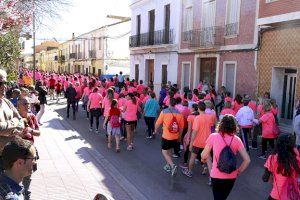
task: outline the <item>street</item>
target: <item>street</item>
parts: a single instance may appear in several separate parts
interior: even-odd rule
[[[180,170],[175,177],[172,177],[162,169],[164,162],[160,148],[160,136],[153,140],[146,139],[144,121],[140,119],[135,137],[135,150],[129,153],[126,149],[126,144],[123,140],[121,144],[121,153],[116,153],[114,149],[108,150],[107,146],[105,133],[103,129],[100,129],[100,133],[89,132],[89,120],[86,119],[86,115],[80,105],[76,121],[66,118],[66,106],[62,99],[59,104],[50,104],[49,109],[59,114],[53,119],[44,116],[44,122],[50,121],[48,125],[50,129],[73,129],[73,131],[68,131],[69,135],[64,135],[66,143],[78,143],[75,141],[90,145],[90,148],[77,146],[76,155],[86,164],[91,164],[97,167],[99,173],[103,173],[103,176],[109,176],[113,179],[106,184],[107,189],[115,199],[123,199],[122,195],[129,195],[125,199],[158,199],[213,199],[211,188],[207,184],[207,176],[200,175],[202,170],[199,164],[195,165],[193,177],[189,178],[183,175]],[[269,183],[263,183],[261,177],[264,170],[263,167],[264,161],[256,157],[259,152],[251,150],[250,154],[252,161],[249,168],[238,179],[229,197],[230,200],[243,199],[265,199],[268,197],[271,187]],[[182,158],[174,158],[175,162],[179,164]],[[93,152],[93,160],[87,152]],[[102,127],[103,118],[99,126]],[[56,137],[54,130],[52,137]],[[121,189],[115,191],[116,187]],[[96,194],[102,191],[95,191]]]

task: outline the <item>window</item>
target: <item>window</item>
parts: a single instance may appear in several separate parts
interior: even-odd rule
[[[191,31],[193,27],[193,8],[194,7],[190,6],[186,8],[185,7],[184,13],[184,17],[183,15],[184,20],[183,25],[183,41],[190,41],[191,39]]]
[[[103,49],[102,48],[102,38],[99,38],[99,50]]]
[[[278,1],[279,0],[266,0],[266,3],[270,3]]]
[[[240,6],[241,0],[227,0],[227,6],[225,28],[225,36],[229,36],[236,35],[238,34],[239,22],[240,10]]]
[[[186,87],[190,88],[190,84],[191,82],[190,78],[191,72],[191,63],[183,63],[182,66],[181,85],[183,90],[185,86]]]

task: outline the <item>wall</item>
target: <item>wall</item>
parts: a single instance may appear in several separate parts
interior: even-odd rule
[[[269,17],[271,16],[284,14],[294,12],[300,11],[300,4],[299,0],[280,0],[270,3],[266,3],[266,0],[260,0],[259,18]]]
[[[263,36],[261,50],[259,51],[258,62],[259,84],[258,91],[261,96],[265,91],[270,91],[271,88],[272,72],[273,67],[279,67],[283,68],[288,67],[297,68],[298,70],[296,90],[296,99],[300,99],[300,58],[299,54],[300,50],[300,27],[290,27],[292,28],[279,29],[271,31],[265,32]]]
[[[160,30],[164,29],[164,5],[170,4],[170,29],[175,29],[173,30],[174,38],[174,43],[178,45],[180,34],[179,35],[180,27],[180,13],[181,5],[179,0],[153,0],[149,1],[144,1],[147,2],[140,5],[136,5],[131,6],[131,18],[132,22],[131,29],[131,35],[136,35],[137,31],[136,17],[137,15],[141,15],[141,33],[146,33],[149,31],[148,28],[149,21],[148,18],[148,12],[151,10],[155,9],[155,30]]]

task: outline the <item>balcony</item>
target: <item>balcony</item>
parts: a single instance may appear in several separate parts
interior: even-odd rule
[[[224,44],[224,28],[222,27],[208,27],[200,29],[192,30],[184,32],[183,33],[182,41],[188,43],[189,48],[215,48],[220,46]]]
[[[163,29],[165,30],[162,30],[151,32],[141,34],[137,35],[131,36],[129,42],[129,46],[130,48],[137,47],[141,47],[154,45],[173,44],[173,29],[169,30]]]
[[[96,59],[96,51],[94,50],[89,50],[89,58],[92,59]]]
[[[83,54],[84,53],[80,52],[76,54],[76,59],[78,60],[82,60],[83,58]]]
[[[62,55],[58,57],[58,62],[60,63],[64,63],[65,61],[65,55]]]
[[[225,36],[234,36],[238,34],[238,27],[239,23],[237,21],[236,23],[226,24],[225,27]]]
[[[69,55],[69,59],[75,59],[76,57],[76,53],[70,53]]]

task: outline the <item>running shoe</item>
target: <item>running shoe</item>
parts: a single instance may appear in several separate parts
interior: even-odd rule
[[[267,158],[266,155],[262,154],[257,157],[264,160],[268,159]]]
[[[212,186],[212,181],[210,176],[208,179],[208,185],[211,186]]]
[[[202,173],[200,174],[205,175],[206,175],[208,170],[209,169],[205,166],[203,169]]]
[[[163,168],[166,172],[170,173],[171,172],[171,168],[169,164],[166,164]]]
[[[253,150],[257,150],[259,148],[257,147],[249,146],[249,148]]]
[[[152,139],[152,136],[148,136],[145,138],[149,139]]]
[[[97,130],[96,128],[95,133],[98,134],[99,132],[98,128]]]
[[[181,165],[180,163],[180,168],[185,169],[189,168],[188,167],[188,164],[186,163],[182,163]]]
[[[174,163],[173,166],[171,169],[171,175],[174,176],[175,176],[177,171],[177,167]]]
[[[183,169],[182,172],[182,173],[188,177],[192,178],[192,172],[187,169]]]
[[[180,157],[176,154],[173,154],[172,156],[173,158],[177,158]]]
[[[90,128],[89,131],[92,132],[93,130],[93,128]]]

